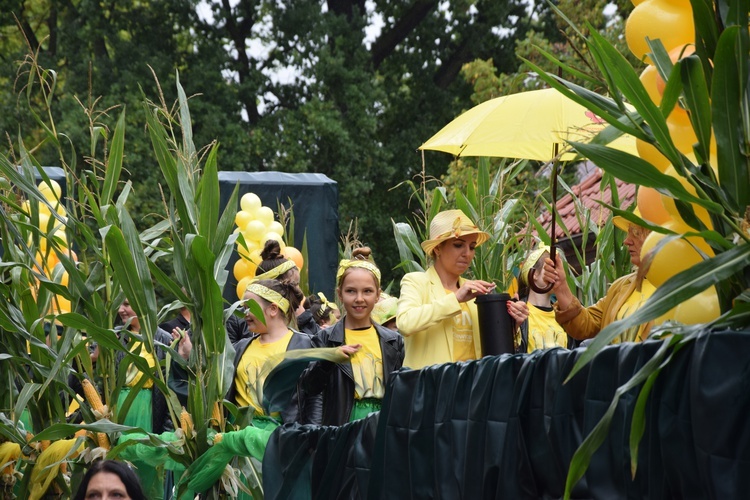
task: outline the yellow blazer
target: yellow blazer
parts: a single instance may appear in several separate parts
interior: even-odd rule
[[[397,324],[399,331],[404,337],[406,353],[403,365],[415,369],[453,361],[453,317],[462,311],[455,294],[446,292],[434,267],[430,267],[424,272],[415,272],[407,274],[402,278],[398,303]],[[476,359],[481,358],[481,345],[478,327],[477,309],[473,299],[468,303],[472,324]],[[461,277],[458,282],[462,284],[465,280]]]

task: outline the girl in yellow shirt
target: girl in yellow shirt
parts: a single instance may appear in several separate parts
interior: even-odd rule
[[[379,410],[391,372],[401,367],[404,359],[404,342],[399,334],[383,327],[371,319],[373,309],[380,295],[380,270],[369,260],[370,249],[365,247],[353,250],[352,260],[341,260],[337,274],[337,293],[346,313],[336,324],[320,332],[317,337],[318,347],[337,347],[348,358],[345,362],[336,364],[328,361],[319,361],[313,364],[303,377],[302,384],[304,391],[310,395],[323,394],[322,425],[338,425],[367,416],[371,412]]]

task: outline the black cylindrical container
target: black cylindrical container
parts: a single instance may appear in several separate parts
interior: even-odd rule
[[[508,293],[497,293],[477,296],[475,300],[478,312],[479,329],[483,356],[496,355],[507,353],[514,353],[514,322],[507,310],[507,302],[512,299]]]

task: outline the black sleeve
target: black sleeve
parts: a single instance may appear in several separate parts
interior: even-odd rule
[[[250,333],[247,327],[247,323],[234,315],[231,315],[226,322],[226,330],[231,343],[234,345],[242,339],[250,337]]]

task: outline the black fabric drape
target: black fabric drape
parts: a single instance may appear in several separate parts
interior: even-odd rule
[[[658,351],[660,341],[606,347],[590,364],[567,383],[562,384],[583,350],[556,349],[525,355],[502,355],[465,363],[438,365],[417,371],[401,369],[388,387],[382,410],[364,420],[337,427],[286,425],[276,430],[269,443],[264,461],[265,498],[454,499],[458,498],[557,499],[563,495],[569,463],[576,449],[605,413],[618,387],[632,377]],[[750,332],[715,332],[684,345],[658,377],[646,408],[646,429],[639,448],[638,473],[632,478],[629,442],[632,416],[638,393],[636,389],[621,396],[606,440],[593,457],[584,478],[573,488],[573,499],[648,498],[744,499],[750,489],[750,372]]]

